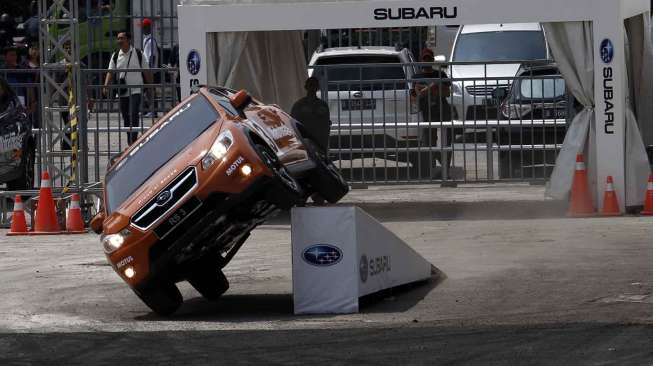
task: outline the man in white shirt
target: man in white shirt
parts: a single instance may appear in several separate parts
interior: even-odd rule
[[[141,23],[143,34],[142,50],[146,60],[150,69],[154,69],[159,68],[159,59],[158,44],[152,33],[152,21],[148,18],[144,18]],[[147,104],[149,112],[144,116],[149,117],[157,117],[157,105],[154,94],[150,97]],[[159,73],[157,72],[153,75],[154,83],[159,83]]]
[[[146,82],[152,83],[152,75],[147,71],[142,72],[138,69],[149,69],[149,66],[144,57],[141,51],[131,46],[131,35],[127,32],[120,32],[117,37],[119,49],[112,54],[109,64],[109,71],[106,76],[103,91],[105,98],[108,94],[109,86],[116,73],[117,82],[111,93],[118,96],[120,103],[120,109],[124,125],[128,129],[127,138],[130,145],[138,138],[138,132],[134,129],[140,126],[139,113],[141,102],[141,95]]]

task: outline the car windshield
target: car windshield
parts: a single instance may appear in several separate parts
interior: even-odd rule
[[[553,79],[525,79],[520,81],[520,89],[521,97],[527,99],[551,99],[563,96],[566,92],[566,85],[564,79],[560,78]]]
[[[453,59],[456,62],[481,62],[504,61],[516,61],[537,60],[546,59],[546,45],[543,32],[539,31],[505,31],[501,32],[490,32],[461,34],[456,43]]]
[[[329,65],[357,65],[354,66],[315,68],[314,75],[323,80],[325,72],[328,83],[328,87],[330,91],[366,90],[383,90],[406,89],[406,82],[401,80],[406,80],[405,66],[401,66],[401,61],[398,56],[386,55],[347,55],[343,56],[334,56],[322,57],[317,60],[316,65],[320,66]],[[375,64],[394,64],[386,66],[371,66]],[[385,80],[394,80],[392,81],[382,82]]]
[[[190,144],[218,119],[219,114],[203,95],[199,95],[183,104],[179,110],[157,126],[155,130],[146,139],[139,141],[137,146],[111,171],[107,174],[105,183],[107,201],[106,209],[109,214],[119,206],[150,177],[161,167]]]

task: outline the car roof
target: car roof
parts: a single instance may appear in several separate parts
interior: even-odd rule
[[[400,54],[403,50],[398,50],[394,47],[372,46],[367,46],[365,47],[341,47],[327,48],[316,54],[320,57],[328,56],[349,55],[396,55]]]
[[[461,34],[480,33],[489,32],[512,31],[541,31],[542,29],[540,23],[513,23],[509,24],[489,24],[467,25],[462,26],[460,32]]]

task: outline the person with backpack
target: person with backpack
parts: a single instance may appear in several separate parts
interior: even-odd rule
[[[114,72],[117,79],[116,82],[117,87],[114,88],[115,94],[119,99],[120,111],[123,119],[124,127],[128,128],[127,137],[128,142],[130,145],[138,138],[138,132],[133,129],[140,127],[139,113],[142,99],[141,97],[145,82],[152,83],[152,76],[150,72],[148,63],[144,61],[143,53],[131,45],[131,35],[127,32],[119,32],[117,38],[119,49],[112,54],[104,84],[103,94],[106,98],[109,93],[109,87],[114,77]],[[128,71],[129,70],[147,69],[143,72],[139,71]]]

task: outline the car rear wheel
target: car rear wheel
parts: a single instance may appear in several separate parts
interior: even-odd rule
[[[174,313],[181,305],[183,301],[182,295],[177,287],[173,282],[168,284],[161,284],[151,285],[145,288],[134,291],[139,298],[156,314],[162,316],[168,316]]]
[[[229,289],[229,283],[223,272],[218,268],[217,264],[211,265],[206,264],[206,265],[201,266],[192,273],[187,280],[204,298],[210,301],[215,301],[224,293]]]
[[[308,180],[311,185],[317,194],[331,203],[336,203],[349,192],[349,188],[348,184],[344,179],[337,168],[330,160],[325,153],[320,150],[314,142],[309,139],[304,139],[304,143],[311,159],[315,162],[316,166],[309,174]]]
[[[289,209],[295,205],[303,201],[304,195],[303,189],[294,177],[292,177],[288,171],[279,160],[277,156],[269,147],[260,144],[256,146],[256,150],[266,166],[273,172],[275,185],[280,189],[268,191],[266,198],[267,201],[282,209]]]

